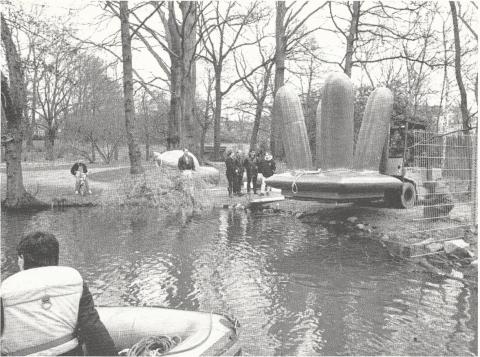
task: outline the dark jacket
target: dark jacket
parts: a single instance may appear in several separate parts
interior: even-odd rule
[[[79,305],[80,305],[76,329],[78,338],[80,342],[85,344],[88,355],[105,356],[113,356],[118,355],[112,339],[104,325],[100,319],[97,311],[95,308],[92,296],[86,284],[84,282],[83,290]]]
[[[195,164],[193,159],[189,154],[186,159],[184,155],[183,155],[179,158],[178,163],[178,168],[181,170],[195,170]]]
[[[243,157],[239,155],[236,155],[234,160],[235,162],[236,171],[238,175],[243,175],[243,174],[245,170],[243,163]]]
[[[258,172],[260,172],[263,176],[267,178],[273,175],[276,169],[275,163],[273,159],[269,160],[261,159],[258,163]]]
[[[80,162],[77,162],[72,166],[70,171],[72,175],[76,176],[75,175],[77,171],[78,171],[80,167],[83,167],[84,174],[88,172],[87,167],[84,163]]]
[[[232,175],[234,175],[236,171],[236,166],[234,158],[233,158],[229,156],[225,159],[226,170],[226,174],[227,176]]]
[[[246,170],[247,174],[247,175],[252,176],[257,175],[258,171],[258,160],[256,157],[252,158],[249,156],[244,160],[243,164]]]

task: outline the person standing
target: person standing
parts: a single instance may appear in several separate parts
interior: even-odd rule
[[[255,195],[256,193],[257,186],[258,164],[258,159],[257,159],[255,151],[251,150],[253,151],[250,151],[249,155],[244,161],[244,166],[246,170],[247,176],[247,193],[250,193],[250,184],[252,183],[253,187],[253,191]]]
[[[235,165],[236,169],[235,174],[236,172],[234,187],[234,193],[238,196],[242,196],[241,189],[243,181],[244,167],[243,159],[244,160],[242,151],[241,150],[237,150],[237,152],[235,156]]]
[[[116,355],[115,344],[100,319],[89,290],[78,271],[70,267],[58,266],[59,258],[59,243],[53,234],[38,231],[25,235],[17,246],[18,264],[20,271],[4,280],[1,285],[1,355],[83,355],[82,346],[84,342],[89,355],[106,356]]]
[[[268,152],[267,151],[264,157],[265,158],[260,159],[258,163],[258,171],[262,174],[261,193],[262,195],[267,189],[265,179],[272,176],[275,172],[276,168],[275,162],[272,155]]]
[[[234,192],[234,184],[236,176],[236,170],[235,159],[234,154],[232,150],[228,150],[227,152],[227,156],[225,161],[226,169],[226,175],[228,182],[228,191],[229,197],[233,197],[232,196]]]
[[[179,158],[178,162],[178,166],[179,170],[183,171],[186,170],[195,170],[195,164],[193,158],[189,153],[188,149],[184,148],[183,151],[183,155]]]

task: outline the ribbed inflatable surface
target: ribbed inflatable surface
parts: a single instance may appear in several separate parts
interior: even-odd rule
[[[294,92],[294,90],[286,86],[282,86],[277,92],[275,99],[275,111],[280,118],[282,123],[282,135],[287,161],[287,167],[291,169],[312,169],[312,157],[302,108],[299,97]]]
[[[342,73],[331,73],[326,80],[322,92],[322,98],[317,109],[316,144],[316,163],[317,167],[323,169],[350,168],[352,163],[353,155],[353,129],[354,99],[353,86],[349,77]]]
[[[378,171],[379,169],[383,150],[388,134],[390,123],[390,118],[393,107],[393,95],[389,89],[385,88],[376,88],[370,95],[367,102],[362,121],[355,150],[353,168],[361,170],[371,170]]]

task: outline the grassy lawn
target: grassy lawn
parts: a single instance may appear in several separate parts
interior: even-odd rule
[[[103,171],[95,172],[88,175],[89,180],[96,182],[102,182],[106,183],[108,182],[112,182],[119,179],[119,178],[126,177],[130,175],[130,168],[128,167],[122,167],[120,168],[112,169]]]

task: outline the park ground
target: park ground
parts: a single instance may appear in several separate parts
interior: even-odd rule
[[[393,255],[402,259],[414,260],[431,272],[460,280],[468,284],[477,284],[477,233],[475,227],[466,227],[457,232],[470,246],[471,256],[451,256],[442,251],[435,254],[412,258],[413,256],[425,253],[425,248],[430,242],[421,235],[409,233],[408,227],[410,211],[388,208],[382,201],[359,205],[353,204],[327,204],[287,200],[253,208],[249,206],[250,200],[259,197],[255,195],[229,198],[227,192],[223,163],[212,163],[220,172],[218,181],[195,183],[194,195],[185,190],[177,170],[158,167],[152,162],[144,163],[145,173],[134,178],[129,175],[129,165],[124,162],[111,165],[99,164],[88,165],[91,195],[81,196],[74,193],[75,178],[70,173],[71,163],[63,162],[46,163],[42,162],[27,162],[22,165],[25,188],[44,204],[44,208],[51,209],[80,206],[115,205],[148,205],[181,216],[184,221],[187,216],[216,208],[233,209],[256,209],[265,214],[277,214],[294,215],[302,222],[323,224],[333,231],[340,230],[354,237],[376,239],[386,246]],[[1,194],[5,198],[6,184],[5,164],[0,164]],[[448,227],[449,222],[439,221],[438,226]],[[455,210],[452,219],[460,222],[463,217],[455,217]],[[424,248],[417,253],[414,248]]]

